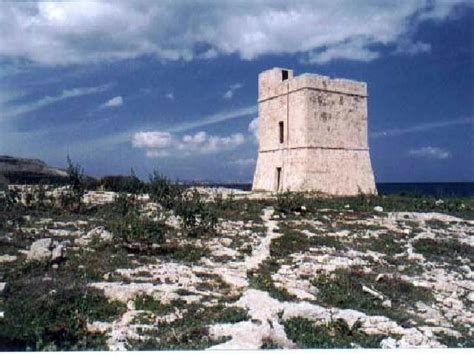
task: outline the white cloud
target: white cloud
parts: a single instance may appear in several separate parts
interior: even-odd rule
[[[109,100],[102,105],[103,107],[108,108],[118,107],[123,105],[123,100],[122,96],[118,96],[114,97]]]
[[[67,99],[77,97],[94,94],[108,90],[110,86],[108,85],[101,85],[103,86],[90,87],[72,88],[74,89],[64,90],[59,94],[55,96],[46,96],[41,98],[37,100],[18,105],[8,104],[8,108],[3,112],[2,117],[12,117],[22,115],[31,112]],[[6,106],[5,103],[2,105]]]
[[[408,153],[409,156],[419,158],[423,158],[439,160],[443,160],[447,159],[451,157],[451,153],[447,150],[443,148],[428,146],[424,147],[409,150]]]
[[[379,58],[379,53],[366,47],[371,43],[365,38],[361,38],[359,39],[355,39],[349,42],[338,43],[321,50],[310,52],[305,60],[302,61],[312,64],[324,64],[336,59],[348,59],[366,62]]]
[[[175,97],[174,99],[174,93],[172,92],[168,92],[165,96],[168,100],[173,101],[174,101]]]
[[[374,132],[370,132],[370,137],[374,138],[397,136],[427,131],[439,128],[461,125],[468,125],[474,123],[474,117],[468,117],[455,120],[427,123],[405,128],[397,128]]]
[[[242,84],[240,83],[237,83],[230,85],[228,90],[224,93],[223,98],[228,100],[232,99],[235,93],[238,89],[242,88]]]
[[[265,0],[241,3],[233,1],[164,1],[154,2],[145,0],[125,1],[104,0],[100,1],[22,2],[1,2],[0,7],[0,56],[25,59],[46,65],[60,65],[124,59],[147,55],[166,60],[191,60],[195,58],[213,58],[219,55],[238,54],[242,59],[250,60],[266,54],[307,54],[307,60],[316,64],[339,58],[368,61],[381,55],[374,45],[392,45],[397,47],[398,42],[406,42],[402,46],[410,52],[429,50],[428,44],[413,43],[412,35],[417,26],[424,21],[440,21],[450,18],[457,5],[472,6],[472,2],[465,0],[437,1],[428,0],[394,1],[313,0],[287,1],[273,1]]]
[[[259,123],[259,119],[260,118],[256,117],[249,123],[248,130],[253,136],[256,142],[258,142],[258,133]]]
[[[415,55],[421,53],[426,53],[430,52],[431,48],[430,44],[419,41],[415,42],[402,40],[397,44],[396,50],[395,48],[394,54],[402,54]]]
[[[171,146],[173,141],[173,138],[171,134],[167,132],[152,131],[148,132],[138,132],[134,134],[132,141],[133,146],[141,148],[153,148],[151,149],[167,148]]]
[[[195,155],[199,155],[217,153],[223,151],[231,150],[241,145],[245,142],[245,137],[240,133],[233,134],[228,136],[217,136],[209,135],[203,131],[198,132],[193,135],[186,135],[179,137],[168,132],[156,131],[150,131],[148,132],[138,132],[133,135],[132,140],[132,146],[139,148],[145,148],[147,157],[159,157],[170,156],[179,157]]]

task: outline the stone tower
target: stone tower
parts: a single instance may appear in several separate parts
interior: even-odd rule
[[[339,195],[376,194],[376,190],[369,152],[367,133],[368,128],[367,113],[367,90],[366,83],[311,74],[305,74],[295,77],[290,69],[274,68],[260,73],[258,82],[259,88],[259,154],[253,184],[253,191],[313,191],[328,195]]]

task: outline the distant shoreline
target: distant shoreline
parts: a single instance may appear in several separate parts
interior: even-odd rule
[[[474,182],[439,182],[435,183],[429,182],[424,183],[376,183],[377,190],[380,195],[392,195],[396,194],[400,195],[417,196],[451,197],[474,197]],[[193,183],[186,183],[186,185],[195,186],[220,187],[240,189],[246,191],[251,191],[252,183],[203,183],[195,182]]]

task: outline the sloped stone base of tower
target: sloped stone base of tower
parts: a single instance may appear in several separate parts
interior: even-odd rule
[[[350,196],[362,194],[377,194],[374,177],[368,150],[329,149],[325,148],[297,148],[299,149],[268,151],[259,153],[253,184],[253,191],[273,191],[316,192],[324,195],[339,196]]]

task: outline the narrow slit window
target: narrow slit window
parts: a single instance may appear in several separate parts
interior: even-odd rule
[[[281,121],[279,123],[279,141],[280,143],[284,143],[284,123],[285,122]]]
[[[288,79],[288,71],[286,70],[282,70],[282,81],[284,81]]]
[[[281,179],[281,172],[282,168],[281,167],[277,167],[276,170],[276,190],[277,192],[280,191]]]

